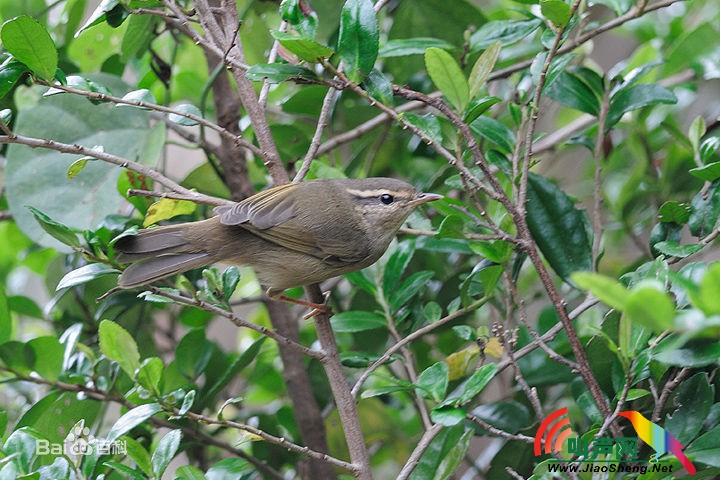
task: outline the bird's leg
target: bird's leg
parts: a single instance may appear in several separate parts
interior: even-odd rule
[[[326,291],[323,295],[324,299],[323,303],[319,303],[311,302],[299,299],[295,299],[287,296],[283,293],[276,294],[272,294],[268,290],[268,296],[276,300],[282,301],[306,307],[312,309],[309,313],[304,316],[303,319],[309,319],[314,317],[321,313],[325,313],[332,314],[332,310],[327,305],[330,293]]]

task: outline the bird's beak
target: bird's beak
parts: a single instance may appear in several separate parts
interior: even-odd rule
[[[443,196],[438,194],[428,193],[420,193],[409,203],[413,206],[416,206],[430,202],[438,200],[443,198]]]

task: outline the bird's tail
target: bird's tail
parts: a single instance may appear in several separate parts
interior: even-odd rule
[[[119,262],[132,264],[119,276],[118,285],[122,288],[131,288],[150,283],[172,275],[180,273],[212,263],[213,259],[210,254],[195,247],[187,240],[186,235],[189,223],[169,226],[158,227],[142,231],[135,235],[121,238],[114,246],[118,254],[116,258]]]

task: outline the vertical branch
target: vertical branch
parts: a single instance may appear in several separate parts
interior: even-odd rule
[[[343,428],[345,438],[349,451],[352,463],[357,467],[356,478],[364,480],[371,480],[372,476],[370,467],[369,456],[361,429],[356,402],[344,374],[334,334],[329,322],[330,314],[321,311],[314,319],[318,340],[325,353],[322,363],[329,381]],[[306,293],[311,302],[322,303],[324,299],[318,285],[306,286]]]

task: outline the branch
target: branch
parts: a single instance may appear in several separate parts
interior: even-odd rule
[[[441,424],[435,424],[430,429],[426,430],[422,437],[406,462],[396,480],[407,480],[412,472],[419,462],[422,455],[427,449],[434,438],[439,434],[443,427]]]
[[[337,91],[330,87],[324,99],[314,134],[309,148],[305,156],[301,167],[292,181],[295,183],[302,181],[308,172],[313,159],[315,158],[319,149],[323,131],[328,125],[330,115],[337,99]]]
[[[64,92],[86,97],[90,99],[122,105],[129,105],[156,111],[168,114],[175,114],[189,119],[195,122],[219,133],[221,137],[227,138],[234,143],[250,150],[256,155],[261,158],[263,154],[259,148],[241,137],[230,132],[221,126],[202,117],[191,113],[181,111],[165,106],[138,100],[129,100],[114,96],[96,92],[82,90],[58,84],[52,84],[42,81],[38,81],[38,83]]]
[[[42,148],[70,154],[89,156],[108,163],[122,167],[148,177],[174,191],[186,195],[195,201],[208,204],[221,205],[228,204],[226,200],[198,193],[183,187],[174,181],[154,170],[139,163],[114,155],[77,144],[67,144],[48,139],[29,137],[13,134],[11,135],[0,135],[0,144],[17,144],[24,145],[34,148]]]
[[[384,354],[369,367],[362,374],[355,383],[351,392],[353,396],[357,395],[370,374],[390,359],[392,355],[409,343],[449,322],[465,314],[473,311],[484,305],[489,299],[487,296],[442,318],[435,322],[427,325],[413,332],[386,350]]]
[[[591,39],[599,35],[640,17],[647,13],[670,6],[672,4],[681,2],[686,0],[664,0],[653,4],[642,7],[635,6],[624,14],[603,24],[598,27],[583,34],[571,41],[567,43],[561,48],[557,50],[557,55],[562,55],[571,51]],[[531,58],[517,63],[505,68],[491,73],[488,77],[488,81],[505,78],[516,72],[529,68],[532,64],[535,58]]]
[[[310,349],[279,334],[262,326],[253,323],[243,319],[231,312],[227,311],[201,300],[196,299],[177,294],[151,286],[146,288],[156,295],[164,297],[185,305],[196,307],[222,317],[226,318],[239,327],[248,328],[269,337],[278,343],[292,348],[308,356],[322,361],[326,356],[325,352]]]

